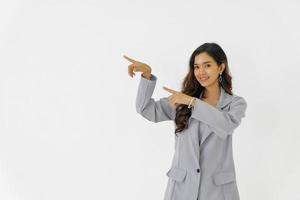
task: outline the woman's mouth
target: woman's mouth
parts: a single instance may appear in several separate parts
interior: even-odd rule
[[[209,79],[208,77],[203,77],[205,78],[200,78],[201,81],[205,81]]]

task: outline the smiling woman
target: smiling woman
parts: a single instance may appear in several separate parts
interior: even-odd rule
[[[231,75],[230,77],[226,56],[220,46],[214,43],[205,43],[196,49],[191,55],[189,65],[189,70],[183,82],[183,89],[179,91],[166,87],[162,87],[172,94],[167,97],[163,97],[156,101],[152,96],[157,80],[157,75],[151,74],[152,70],[147,64],[126,57],[132,64],[128,66],[128,73],[132,77],[135,71],[140,71],[143,73],[140,78],[136,100],[136,111],[142,116],[151,122],[174,121],[176,126],[175,129],[175,151],[170,169],[166,173],[169,179],[167,185],[164,195],[164,200],[204,200],[208,199],[221,200],[239,200],[239,194],[236,180],[236,176],[232,150],[232,136],[234,131],[240,124],[242,119],[245,115],[247,104],[244,98],[235,94],[231,90]]]
[[[219,100],[221,92],[220,88],[223,88],[228,94],[232,95],[232,89],[231,76],[229,72],[227,57],[224,51],[218,44],[214,43],[205,43],[198,47],[192,54],[189,61],[189,71],[184,80],[182,84],[182,88],[181,92],[194,97],[199,97],[202,92],[203,92],[201,99],[212,106],[216,106]],[[191,116],[191,111],[188,107],[184,105],[180,105],[176,111],[177,115],[176,120],[177,130],[176,128],[175,133],[180,132],[187,128],[188,128],[187,120]]]

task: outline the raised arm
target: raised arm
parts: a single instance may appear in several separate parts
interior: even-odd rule
[[[157,81],[157,77],[155,75],[151,74],[150,80],[146,78],[141,75],[136,100],[136,111],[144,117],[150,121],[157,123],[158,122],[169,120],[174,120],[175,118],[175,109],[172,108],[168,101],[168,97],[163,97],[156,101],[152,97],[155,87]]]
[[[220,138],[224,139],[229,135],[233,134],[234,130],[239,126],[243,117],[245,117],[245,111],[247,107],[247,104],[244,98],[239,96],[236,96],[232,101],[230,105],[229,111],[221,111],[207,103],[197,98],[193,107],[191,116],[195,119],[199,120],[207,124]]]

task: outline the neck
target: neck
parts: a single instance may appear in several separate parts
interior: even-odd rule
[[[221,90],[220,92],[221,89],[218,83],[205,88],[204,95],[203,94],[202,98],[209,99],[219,99],[220,94]]]

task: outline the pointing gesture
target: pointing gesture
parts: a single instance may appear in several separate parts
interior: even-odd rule
[[[181,92],[176,91],[172,89],[168,88],[164,86],[163,89],[164,89],[169,92],[173,94],[170,96],[169,97],[169,102],[173,108],[177,108],[175,107],[179,104],[182,104],[189,105],[189,104],[193,97],[185,94]]]
[[[147,77],[149,78],[151,74],[151,72],[152,70],[150,66],[146,64],[133,59],[128,57],[124,55],[122,56],[133,64],[131,64],[128,67],[128,72],[129,76],[133,77],[136,74],[133,72],[143,72],[141,73],[145,76],[143,77]]]
[[[163,87],[164,89],[169,92],[173,94],[180,93],[176,91],[171,89],[164,86]]]

